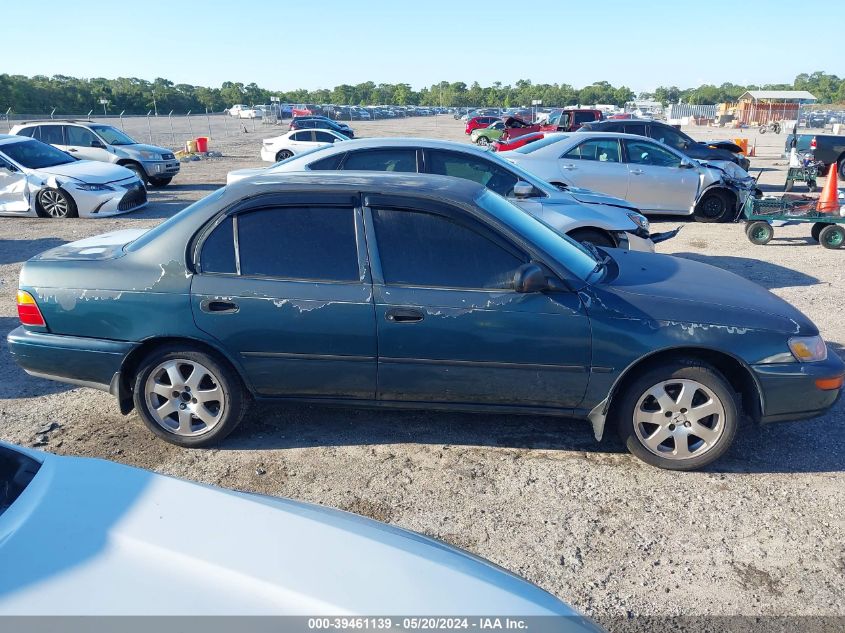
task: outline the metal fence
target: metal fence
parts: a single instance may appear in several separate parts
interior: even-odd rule
[[[666,111],[666,119],[697,118],[716,119],[717,105],[676,104],[671,104]]]
[[[138,142],[169,148],[176,150],[184,147],[186,141],[200,137],[207,137],[212,140],[260,130],[265,127],[281,125],[283,120],[277,115],[264,118],[242,119],[222,113],[179,113],[136,115],[97,115],[92,112],[85,114],[68,114],[32,115],[12,113],[8,111],[0,115],[0,131],[7,132],[15,125],[28,121],[72,120],[93,122],[111,125],[122,130]]]

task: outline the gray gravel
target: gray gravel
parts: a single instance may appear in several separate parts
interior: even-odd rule
[[[614,438],[596,445],[586,422],[532,417],[354,410],[308,406],[255,406],[240,430],[216,450],[183,450],[151,438],[134,414],[123,418],[108,394],[30,378],[14,365],[5,348],[5,334],[17,325],[13,293],[22,261],[48,247],[114,229],[151,226],[223,183],[228,169],[258,165],[260,131],[211,141],[226,158],[186,164],[173,186],[151,193],[152,204],[145,211],[116,219],[60,221],[0,218],[0,439],[66,454],[96,456],[210,484],[306,500],[353,511],[431,535],[479,554],[531,580],[609,626],[630,615],[845,615],[845,474],[845,417],[841,403],[822,419],[741,430],[736,446],[707,472],[685,474],[656,470],[629,456]],[[703,260],[754,280],[799,307],[816,322],[836,353],[845,346],[843,254],[811,244],[806,227],[776,229],[776,240],[766,247],[752,247],[739,225],[704,225],[677,220],[656,222],[655,231],[685,224],[679,237],[660,246],[660,251]],[[448,117],[400,122],[376,122],[354,126],[361,135],[398,134],[464,139],[462,126]],[[783,181],[782,136],[760,137],[753,165],[766,169],[760,180],[769,188]],[[735,136],[722,130],[692,130],[700,138]]]

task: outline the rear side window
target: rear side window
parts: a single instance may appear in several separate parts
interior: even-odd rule
[[[329,207],[282,207],[266,209],[245,213],[238,216],[238,239],[241,274],[292,279],[331,281],[358,281],[359,271],[353,209]]]
[[[310,142],[312,139],[312,133],[309,129],[309,131],[303,131],[297,132],[293,135],[292,140],[302,142]]]
[[[40,133],[39,140],[45,143],[56,145],[65,145],[63,134],[63,126],[59,125],[44,125],[40,127]]]
[[[620,149],[618,140],[614,139],[592,139],[581,144],[567,152],[563,158],[594,161],[620,163]]]
[[[350,152],[343,164],[343,170],[381,171],[394,172],[408,172],[413,173],[417,171],[416,150],[407,148],[370,150]]]
[[[233,222],[232,218],[228,217],[212,231],[203,244],[200,257],[200,264],[203,273],[227,273],[232,274],[236,273],[235,246],[234,241]]]
[[[629,123],[624,125],[624,132],[629,134],[633,134],[643,136],[646,134],[646,129],[644,123]]]
[[[83,147],[91,147],[92,142],[93,142],[97,139],[92,132],[84,128],[76,126],[65,126],[65,134],[67,141],[67,145]]]
[[[512,253],[473,230],[442,216],[427,213],[381,209],[372,212],[383,275],[386,283],[432,287],[483,289],[512,288],[514,272],[524,262]]]
[[[346,153],[340,153],[311,163],[308,165],[308,169],[313,170],[336,170]]]

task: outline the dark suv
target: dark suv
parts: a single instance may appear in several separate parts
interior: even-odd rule
[[[648,137],[659,141],[685,154],[689,157],[698,160],[729,161],[738,165],[748,172],[750,161],[741,153],[741,147],[730,141],[716,141],[708,143],[695,140],[678,129],[672,126],[661,122],[649,120],[627,119],[629,120],[608,120],[585,123],[580,127],[578,131],[613,132],[620,132]]]
[[[323,116],[307,116],[305,117],[294,117],[289,126],[289,130],[308,129],[329,129],[344,135],[350,138],[354,138],[354,132],[352,128],[345,124]]]

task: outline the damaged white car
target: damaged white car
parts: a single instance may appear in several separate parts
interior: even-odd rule
[[[79,160],[60,150],[34,139],[11,135],[0,135],[0,215],[33,216],[57,218],[110,216],[133,211],[147,205],[146,187],[135,173],[123,167],[97,161]]]
[[[699,162],[653,139],[622,133],[580,131],[576,134],[556,133],[502,155],[507,160],[555,185],[584,187],[626,200],[646,214],[692,215],[700,222],[717,222],[734,220],[748,197],[755,192],[757,182],[740,167],[727,161]]]

